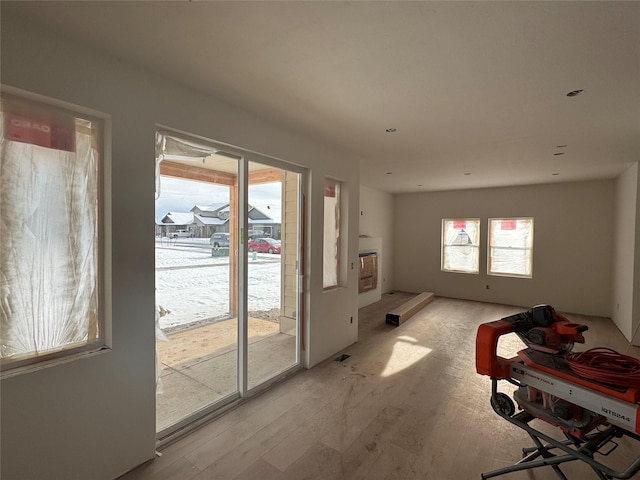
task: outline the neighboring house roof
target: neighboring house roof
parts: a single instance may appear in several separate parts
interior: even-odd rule
[[[227,211],[228,213],[229,207],[229,202],[225,203],[216,203],[206,206],[199,205],[195,205],[191,210],[191,212],[204,216],[209,217],[217,216],[219,211]]]
[[[162,219],[159,223],[161,225],[189,225],[194,223],[194,217],[193,213],[179,212],[168,212]]]
[[[216,211],[224,207],[228,207],[230,203],[226,202],[217,202],[219,203],[215,203],[205,206],[199,205],[195,205],[192,210],[194,209],[198,209],[202,211]]]
[[[249,206],[249,211],[248,215],[250,220],[267,220],[273,222],[274,222],[274,220],[263,212],[257,208],[250,205]]]
[[[223,219],[216,217],[208,217],[196,214],[194,214],[195,223],[199,225],[204,225],[208,226],[211,225],[215,226],[224,225],[228,222],[228,219]]]
[[[219,218],[224,220],[228,219],[229,213],[229,203],[215,203],[208,206],[195,205],[191,210],[193,213],[202,217]],[[248,214],[250,222],[263,220],[266,223],[279,223],[257,208],[250,205]]]
[[[229,219],[229,203],[219,203],[206,206],[195,205],[190,212],[168,212],[157,225],[190,225],[192,224],[217,226],[226,224]],[[254,225],[267,225],[280,223],[267,215],[263,212],[255,207],[249,206],[248,219],[248,223]]]

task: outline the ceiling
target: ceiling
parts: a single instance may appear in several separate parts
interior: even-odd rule
[[[107,51],[191,88],[219,98],[299,133],[343,150],[360,162],[362,184],[393,193],[430,191],[613,178],[640,159],[640,2],[396,2],[306,2],[13,2],[2,1],[2,9],[41,22],[64,35]],[[567,92],[583,89],[583,94],[568,98]]]

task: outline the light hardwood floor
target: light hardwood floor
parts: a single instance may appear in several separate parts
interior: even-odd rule
[[[405,302],[411,295],[397,292],[383,295],[383,300],[359,311],[359,342],[341,352],[351,356],[343,362],[330,359],[310,370],[305,370],[161,450],[162,455],[123,476],[120,480],[263,480],[422,479],[445,480],[480,479],[481,473],[514,463],[521,458],[521,448],[532,445],[527,434],[496,415],[490,407],[490,379],[475,373],[475,333],[479,324],[519,312],[525,308],[443,298],[438,298],[400,327],[385,325],[384,316],[392,308]],[[640,348],[630,346],[609,319],[569,314],[573,321],[588,324],[587,343],[576,350],[607,345],[621,352],[640,357]],[[623,468],[640,454],[640,444],[623,440],[620,447],[608,458],[614,468]],[[548,466],[534,471],[514,473],[498,478],[538,480],[557,478]],[[590,480],[598,477],[584,465],[574,462],[562,467],[569,479]],[[514,334],[500,343],[501,354],[514,353],[523,346]],[[554,434],[554,427],[541,427]]]

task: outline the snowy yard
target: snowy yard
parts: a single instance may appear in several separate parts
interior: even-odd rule
[[[160,319],[160,328],[167,329],[189,324],[229,318],[229,257],[213,257],[209,239],[186,239],[170,240],[165,238],[156,240],[156,300],[159,306],[170,312]],[[281,272],[280,255],[268,254],[249,254],[248,303],[248,311],[267,311],[280,307],[280,284]]]

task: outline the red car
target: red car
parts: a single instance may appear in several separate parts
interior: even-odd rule
[[[248,248],[249,252],[254,252],[276,254],[281,254],[281,243],[271,238],[257,238],[255,239],[250,239],[248,243]]]

